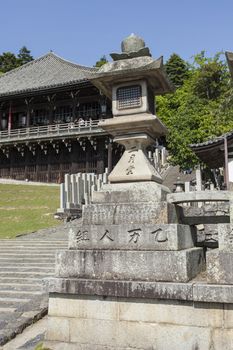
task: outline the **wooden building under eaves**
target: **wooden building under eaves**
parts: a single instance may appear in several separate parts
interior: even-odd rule
[[[224,181],[227,188],[229,188],[229,184],[233,182],[233,131],[227,133],[201,143],[190,145],[191,149],[194,151],[198,158],[210,168],[215,169],[220,168],[224,168]],[[232,79],[233,77],[233,52],[226,52],[226,57],[230,72]],[[230,187],[233,188],[232,184]]]
[[[24,180],[48,182],[61,182],[65,173],[90,172],[103,173],[106,167],[111,168],[116,162],[121,151],[116,145],[112,145],[111,139],[99,126],[99,119],[111,117],[111,102],[89,81],[94,72],[98,69],[83,66],[69,62],[51,52],[39,58],[0,76],[0,177]]]

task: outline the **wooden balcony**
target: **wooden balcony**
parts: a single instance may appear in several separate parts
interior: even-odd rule
[[[99,127],[99,120],[84,121],[79,123],[70,122],[72,123],[57,124],[52,125],[33,127],[25,128],[0,131],[0,145],[13,143],[18,142],[36,141],[43,140],[50,140],[63,138],[68,138],[102,135],[106,134],[103,129]]]

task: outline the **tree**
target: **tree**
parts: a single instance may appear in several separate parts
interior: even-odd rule
[[[193,85],[194,93],[201,98],[210,99],[216,99],[220,96],[223,91],[225,87],[226,76],[228,75],[228,70],[225,63],[220,60],[222,53],[218,53],[212,58],[206,58],[204,50],[202,52],[194,57],[194,61],[193,65],[196,69],[196,73],[193,81]]]
[[[97,61],[94,67],[98,67],[98,68],[102,66],[103,65],[108,62],[106,56],[104,55],[98,60],[100,61]]]
[[[0,72],[4,73],[13,69],[17,67],[18,67],[18,62],[17,58],[14,53],[8,52],[3,52],[1,56],[0,54]]]
[[[33,58],[30,53],[30,50],[27,49],[26,46],[23,46],[19,51],[18,55],[17,56],[13,53],[9,52],[3,52],[1,56],[0,54],[0,73],[4,73],[9,71],[20,66],[33,60]]]
[[[19,50],[18,57],[18,64],[21,65],[25,64],[33,60],[33,56],[31,56],[31,51],[26,48],[28,47],[24,46]]]
[[[198,159],[192,151],[189,145],[193,143],[199,143],[233,129],[233,88],[231,88],[230,78],[227,68],[226,63],[221,61],[219,53],[213,58],[206,58],[204,53],[195,56],[193,64],[191,65],[186,79],[184,80],[183,85],[178,88],[175,93],[157,97],[157,113],[160,118],[168,128],[167,144],[170,152],[172,164],[177,165],[184,169],[193,166],[198,163]]]
[[[174,53],[175,54],[172,54],[166,63],[165,66],[166,71],[169,77],[169,78],[174,85],[177,88],[182,86],[184,82],[188,75],[188,66],[186,62],[178,55]]]

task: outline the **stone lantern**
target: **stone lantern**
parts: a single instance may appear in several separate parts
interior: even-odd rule
[[[83,206],[82,220],[69,231],[69,249],[57,253],[55,278],[49,280],[49,322],[45,345],[51,348],[60,349],[154,349],[157,325],[152,327],[148,333],[148,325],[151,321],[148,307],[154,310],[158,302],[156,298],[170,295],[171,285],[175,285],[174,294],[178,298],[176,283],[182,284],[191,280],[203,269],[203,249],[194,247],[193,235],[189,226],[177,224],[176,212],[173,205],[167,202],[167,194],[171,191],[161,184],[162,179],[147,157],[145,150],[148,145],[155,143],[155,139],[167,132],[166,128],[155,115],[154,104],[154,95],[168,92],[172,89],[163,69],[162,58],[153,60],[143,40],[134,34],[122,41],[122,54],[112,54],[113,62],[103,65],[91,80],[106,96],[112,99],[113,118],[104,120],[100,126],[114,137],[114,141],[125,146],[125,152],[109,176],[110,184],[106,184],[92,195],[92,202]],[[127,310],[134,310],[133,315],[134,319],[130,318],[123,322],[121,317],[127,317]],[[121,312],[124,303],[125,311]]]
[[[112,104],[113,118],[105,120],[99,124],[101,127],[114,137],[114,141],[124,146],[125,151],[122,157],[109,176],[109,182],[114,183],[144,181],[154,181],[158,183],[162,182],[160,175],[150,162],[145,151],[148,146],[155,143],[155,139],[167,133],[167,129],[155,115],[155,105],[154,96],[166,93],[172,91],[172,87],[163,69],[163,62],[162,58],[155,60],[151,57],[149,49],[145,46],[145,42],[138,36],[132,34],[121,43],[122,51],[120,54],[112,53],[113,62],[107,63],[101,67],[92,81],[105,95],[112,99]]]

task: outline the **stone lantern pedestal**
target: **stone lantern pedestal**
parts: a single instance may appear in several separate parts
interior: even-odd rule
[[[104,185],[100,191],[94,193],[92,203],[84,206],[82,221],[75,230],[70,230],[69,249],[57,253],[55,278],[50,280],[49,319],[46,344],[53,349],[71,350],[150,349],[159,349],[155,342],[158,335],[158,330],[149,311],[148,304],[155,310],[156,298],[161,297],[169,291],[160,287],[162,283],[184,283],[190,281],[203,269],[203,253],[201,248],[194,247],[193,235],[189,226],[176,224],[174,207],[165,201],[169,190],[161,184],[162,179],[148,159],[145,151],[147,146],[155,143],[155,139],[166,133],[166,128],[153,113],[154,92],[169,91],[169,84],[163,72],[161,64],[149,57],[149,51],[140,47],[143,41],[136,41],[139,46],[135,52],[123,53],[124,58],[113,55],[121,61],[110,63],[99,72],[93,82],[108,95],[111,85],[113,90],[113,109],[114,117],[101,123],[101,127],[114,137],[114,141],[125,146],[125,151],[122,157],[109,176],[110,184]],[[139,55],[146,55],[146,70],[144,56]],[[132,47],[127,44],[122,47]]]

